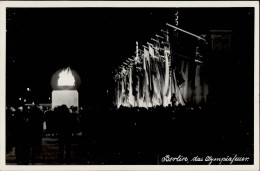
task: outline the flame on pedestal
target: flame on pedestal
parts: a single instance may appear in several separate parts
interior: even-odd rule
[[[74,76],[73,76],[70,68],[69,67],[67,68],[62,70],[59,74],[58,82],[58,86],[74,86],[75,84],[75,80]]]

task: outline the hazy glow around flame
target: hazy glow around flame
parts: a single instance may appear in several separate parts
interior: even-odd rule
[[[58,82],[58,86],[74,86],[75,84],[75,80],[74,76],[73,76],[71,71],[69,67],[67,68],[62,70],[59,74]]]

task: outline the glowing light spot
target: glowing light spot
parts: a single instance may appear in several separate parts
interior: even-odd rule
[[[65,69],[64,69],[59,73],[58,86],[74,86],[75,84],[75,80],[74,76],[73,76],[70,68],[69,67]]]

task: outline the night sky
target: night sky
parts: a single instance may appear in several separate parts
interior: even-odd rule
[[[140,45],[144,44],[157,34],[161,34],[160,29],[167,29],[165,22],[174,23],[174,13],[178,9],[179,13],[179,27],[199,35],[204,33],[208,34],[210,30],[224,29],[228,30],[232,30],[235,36],[235,45],[234,56],[238,54],[235,59],[236,67],[246,68],[237,70],[244,75],[246,71],[251,75],[250,80],[252,83],[253,41],[252,43],[253,29],[253,10],[249,8],[234,8],[230,9],[224,8],[142,8],[7,8],[7,42],[6,71],[7,103],[14,103],[20,97],[25,96],[27,87],[31,88],[33,96],[37,98],[40,103],[48,103],[48,97],[50,97],[52,89],[50,83],[51,77],[53,73],[62,68],[69,66],[77,72],[81,79],[81,85],[79,90],[80,102],[81,106],[87,103],[95,104],[103,100],[108,103],[112,103],[113,86],[112,71],[120,65],[129,57],[133,56],[135,51],[135,41],[139,41]],[[236,89],[247,88],[243,86],[246,79],[246,75],[244,80],[238,80],[243,83]],[[110,94],[108,97],[107,93],[107,89]],[[244,56],[251,56],[250,59]],[[223,73],[228,73],[224,69]]]

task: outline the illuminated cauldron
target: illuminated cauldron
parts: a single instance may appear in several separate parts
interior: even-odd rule
[[[53,90],[52,93],[52,108],[65,104],[68,108],[72,106],[77,107],[78,107],[79,100],[78,99],[78,91],[77,91],[81,82],[80,79],[79,75],[72,69],[71,70],[69,66],[68,68],[61,69],[54,73],[51,79],[51,85]]]

